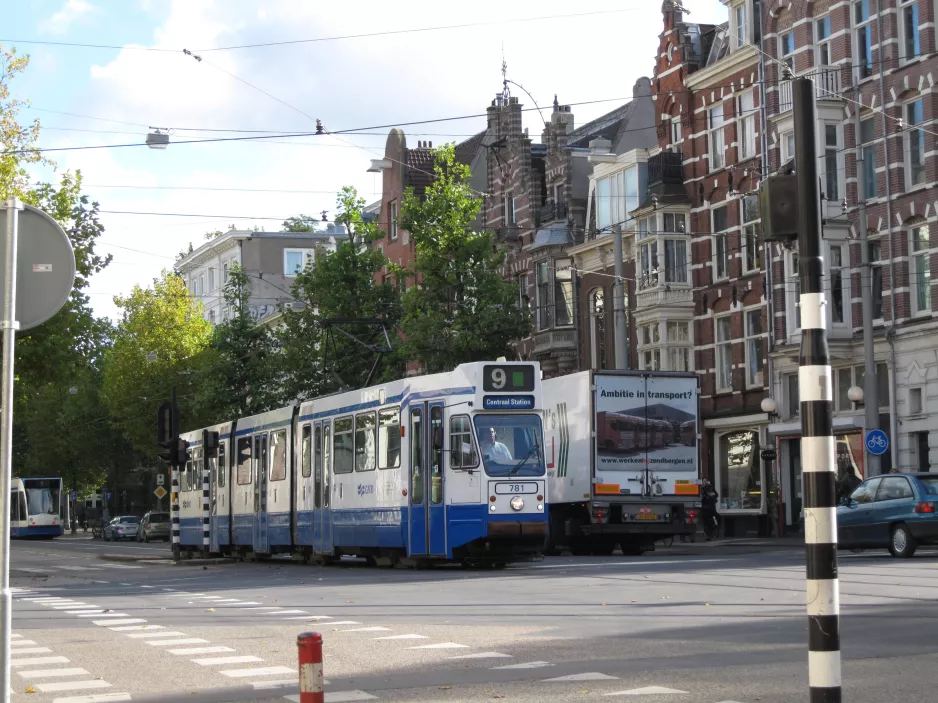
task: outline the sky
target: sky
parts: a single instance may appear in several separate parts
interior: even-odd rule
[[[233,225],[278,231],[282,220],[298,213],[335,215],[336,192],[350,184],[370,203],[380,198],[380,174],[366,173],[371,159],[382,158],[389,125],[467,115],[481,116],[403,128],[409,141],[458,142],[485,128],[484,111],[501,88],[503,57],[509,79],[524,86],[548,118],[555,93],[562,104],[598,101],[572,108],[578,126],[628,101],[636,78],[651,74],[661,26],[658,0],[597,0],[585,5],[554,0],[477,0],[471,4],[427,0],[319,2],[302,0],[29,0],[6,8],[0,43],[31,55],[30,67],[11,86],[12,95],[32,103],[20,113],[21,123],[39,118],[44,149],[142,143],[151,127],[172,130],[167,150],[135,146],[50,152],[58,171],[81,169],[87,193],[100,204],[105,231],[99,242],[100,252],[114,255],[112,265],[92,278],[89,292],[96,315],[119,319],[113,297],[150,284],[181,250],[203,243],[205,233]],[[684,0],[692,22],[724,22],[728,11],[720,0]],[[288,137],[276,132],[315,132],[317,118],[329,131],[374,127],[356,135]],[[185,140],[255,136],[263,132],[271,139],[184,144]],[[544,126],[534,111],[524,113],[524,124],[536,138]],[[101,48],[32,44],[26,40],[105,45]],[[51,180],[57,174],[48,168],[35,171],[36,179]],[[534,107],[531,97],[510,85],[525,107]],[[224,48],[292,41],[275,46]],[[383,32],[387,35],[334,39]]]

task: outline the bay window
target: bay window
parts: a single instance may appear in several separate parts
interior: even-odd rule
[[[644,370],[651,370],[656,371],[661,369],[661,344],[660,327],[658,322],[645,324],[640,327],[639,345],[640,344],[639,354],[640,368]]]
[[[571,259],[562,258],[549,261],[538,261],[535,266],[535,317],[537,330],[542,331],[555,327],[567,327],[574,324],[573,274]]]
[[[671,238],[664,238],[665,261],[664,280],[667,283],[688,283],[687,266],[687,242],[685,239]]]
[[[688,372],[692,370],[691,357],[692,349],[689,329],[691,323],[684,321],[667,321],[667,370]]]
[[[711,108],[708,113],[709,119],[709,143],[710,147],[709,162],[709,170],[713,171],[721,169],[725,166],[724,157],[724,133],[723,129],[724,121],[723,104],[721,102]]]
[[[930,258],[929,226],[923,223],[912,227],[910,231],[910,252],[912,263],[910,274],[910,284],[913,314],[931,313],[931,299]]]
[[[599,230],[608,230],[614,225],[626,223],[629,218],[628,213],[639,206],[638,179],[638,168],[634,166],[597,180],[594,209],[596,216],[596,225]]]
[[[652,288],[660,284],[685,284],[689,283],[688,260],[689,237],[685,233],[685,213],[660,213],[661,219],[660,224],[657,213],[638,220],[638,258],[639,270],[638,285],[640,289]],[[661,256],[665,259],[662,265]]]
[[[760,214],[758,196],[746,196],[742,199],[741,206],[743,230],[742,234],[743,252],[743,273],[751,273],[760,271],[762,264],[762,247],[760,239]]]
[[[651,288],[658,285],[659,277],[658,244],[657,238],[652,238],[647,241],[639,243],[640,254],[640,264],[639,289]]]
[[[716,361],[716,387],[718,392],[732,390],[732,334],[731,315],[728,314],[715,319]]]

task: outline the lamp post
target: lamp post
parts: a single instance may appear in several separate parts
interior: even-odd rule
[[[764,447],[760,453],[760,457],[766,465],[767,473],[770,478],[770,483],[767,493],[767,514],[773,525],[773,532],[776,537],[781,537],[781,528],[783,523],[781,511],[781,502],[778,498],[780,493],[780,484],[779,469],[777,461],[777,451],[774,444]],[[766,413],[770,420],[778,417],[777,410],[777,403],[773,397],[766,397],[761,401],[760,408]]]

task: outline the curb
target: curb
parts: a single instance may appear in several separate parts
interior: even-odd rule
[[[129,555],[107,554],[98,554],[97,558],[104,561],[121,562],[130,562],[150,564],[155,565],[170,564],[174,564],[172,557],[156,557],[149,555]],[[192,559],[183,559],[174,565],[183,566],[216,565],[236,562],[236,558],[194,558]]]

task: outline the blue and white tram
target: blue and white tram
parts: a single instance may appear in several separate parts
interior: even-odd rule
[[[361,556],[383,565],[439,560],[500,564],[542,555],[547,533],[547,509],[539,367],[529,362],[467,363],[451,372],[405,379],[362,390],[336,394],[218,426],[220,450],[216,470],[211,470],[211,552],[252,553],[258,557],[287,552],[308,559],[327,561],[343,555]],[[201,431],[184,436],[196,450],[200,448]],[[190,518],[183,508],[181,523],[184,528]],[[194,540],[182,540],[183,550],[195,545]]]
[[[62,535],[68,522],[68,501],[63,499],[63,482],[61,478],[43,478],[28,477],[12,479],[11,494],[11,538],[29,538],[50,539]]]

